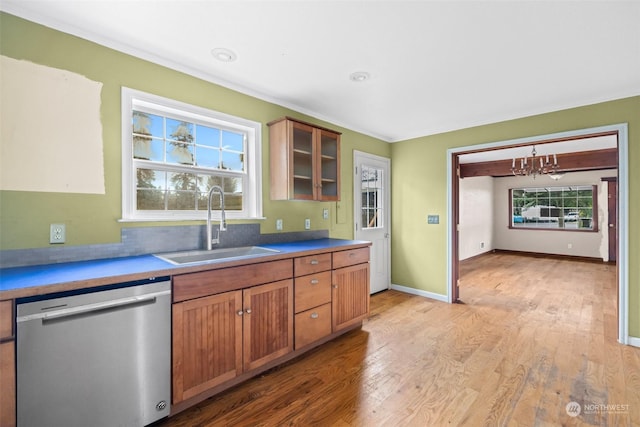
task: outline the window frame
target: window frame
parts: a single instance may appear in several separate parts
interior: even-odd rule
[[[147,112],[153,112],[164,116],[177,117],[218,128],[244,133],[246,137],[245,169],[243,181],[242,210],[225,211],[227,219],[262,219],[262,124],[257,122],[171,99],[122,86],[121,96],[122,150],[122,221],[169,221],[206,220],[207,210],[153,210],[145,211],[136,209],[136,165],[152,164],[157,169],[178,172],[200,173],[212,170],[195,166],[178,165],[142,160],[133,158],[133,143],[131,123],[133,110],[142,108]],[[213,211],[213,218],[220,218],[220,209]],[[220,169],[215,175],[222,176],[228,174]],[[239,176],[236,172],[231,176]]]
[[[545,187],[541,186],[537,187],[535,186],[512,188],[508,189],[508,205],[509,209],[508,224],[508,228],[512,230],[524,230],[547,231],[558,231],[581,232],[599,232],[598,201],[598,185],[591,185],[592,195],[592,227],[588,228],[584,228],[578,227],[574,228],[558,227],[540,227],[514,226],[513,219],[513,194],[514,190],[530,189],[537,188],[543,188],[552,189],[556,188],[579,187],[588,187],[589,184],[580,185],[575,184],[571,185],[557,185]]]

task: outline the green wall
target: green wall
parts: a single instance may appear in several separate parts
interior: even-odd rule
[[[447,293],[447,155],[447,150],[452,148],[521,138],[623,123],[628,123],[629,201],[629,332],[631,336],[640,337],[640,264],[636,262],[640,255],[639,224],[634,219],[640,217],[640,96],[629,98],[482,126],[399,142],[392,144],[392,283],[443,295]],[[426,214],[440,214],[440,225],[427,225]]]
[[[313,229],[329,229],[332,237],[353,238],[351,222],[353,217],[352,180],[353,149],[392,158],[392,283],[444,295],[447,289],[446,276],[446,181],[447,149],[463,146],[621,123],[629,124],[630,220],[640,216],[640,97],[630,98],[389,144],[379,140],[225,88],[6,14],[0,14],[0,54],[78,73],[102,84],[102,115],[106,195],[0,191],[0,246],[1,250],[48,247],[49,223],[67,223],[67,245],[78,245],[119,242],[121,227],[148,225],[167,225],[172,223],[118,223],[121,213],[121,158],[120,87],[125,86],[242,117],[263,123],[263,210],[266,220],[260,221],[262,233],[275,233],[275,218],[283,218],[286,232],[303,230],[303,218],[311,218]],[[342,131],[342,202],[336,203],[269,201],[268,122],[285,114]],[[630,288],[630,335],[640,337],[640,264],[631,261],[629,266]],[[629,261],[638,259],[640,252],[637,223],[629,221]],[[440,214],[440,225],[426,225],[426,214]],[[322,220],[322,208],[330,208],[331,220]]]
[[[101,115],[103,130],[105,189],[105,195],[8,191],[0,192],[0,250],[47,247],[50,223],[65,223],[67,227],[67,245],[81,245],[120,242],[121,227],[140,226],[195,224],[200,222],[162,223],[120,223],[121,213],[121,124],[120,101],[121,86],[128,87],[230,114],[263,123],[263,213],[265,220],[243,222],[259,222],[263,233],[275,233],[275,219],[282,218],[284,222],[284,232],[304,230],[304,218],[311,218],[312,229],[328,229],[333,238],[352,238],[352,170],[354,148],[389,158],[391,149],[386,142],[312,118],[291,110],[116,51],[76,37],[3,13],[0,17],[0,53],[6,56],[73,72],[103,84]],[[296,117],[342,132],[341,149],[341,202],[335,203],[269,201],[269,143],[267,122],[285,115]],[[329,208],[331,213],[329,221],[322,218],[322,208]]]

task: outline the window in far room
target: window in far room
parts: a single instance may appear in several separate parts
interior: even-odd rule
[[[579,185],[575,186],[533,187],[510,189],[510,208],[511,214],[510,228],[525,229],[591,231],[597,231],[598,224],[597,217],[597,186],[587,185]]]
[[[261,124],[199,107],[129,89],[123,87],[122,100],[123,122],[123,220],[179,220],[202,219],[206,217],[208,193],[213,184],[222,187],[225,194],[225,208],[228,218],[257,218],[261,216],[261,198],[260,146]],[[219,211],[218,197],[214,197],[214,209]]]

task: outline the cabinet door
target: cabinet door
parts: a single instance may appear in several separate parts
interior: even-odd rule
[[[0,394],[0,425],[9,427],[16,425],[16,389],[15,366],[15,341],[0,342],[0,389],[3,391]]]
[[[340,144],[340,135],[323,129],[316,129],[316,199],[324,201],[336,201],[340,199],[339,195],[340,183],[339,177],[340,166],[339,162]]]
[[[268,123],[270,131],[270,169],[271,184],[270,195],[272,200],[310,200],[333,201],[340,200],[340,133],[335,131],[315,126],[311,124],[285,117]]]
[[[244,370],[247,371],[258,367],[293,350],[293,279],[280,281],[243,290],[244,314],[243,319],[244,325]]]
[[[314,153],[315,145],[314,137],[315,131],[313,127],[303,124],[295,122],[289,122],[289,136],[291,143],[291,153],[290,157],[292,161],[291,169],[293,172],[291,177],[292,181],[293,195],[289,196],[294,199],[303,199],[312,200],[315,196],[315,188],[317,187],[315,174],[316,164]]]
[[[348,327],[361,321],[367,317],[369,313],[369,263],[364,263],[334,270],[332,273],[332,322],[333,332]]]
[[[173,304],[173,404],[178,403],[233,378],[242,372],[242,291],[234,291]]]
[[[0,301],[0,391],[0,426],[12,427],[16,425],[16,398],[15,343],[13,301],[11,300]]]

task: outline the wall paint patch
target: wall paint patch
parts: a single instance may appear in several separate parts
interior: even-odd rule
[[[90,80],[83,76],[69,71],[52,68],[0,55],[0,92],[3,98],[0,107],[0,138],[2,142],[0,160],[0,190],[105,194],[102,130],[100,111],[102,83]]]

